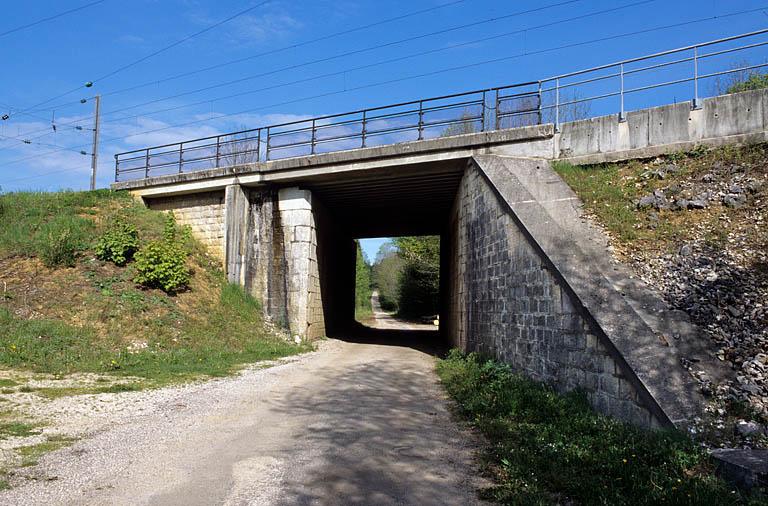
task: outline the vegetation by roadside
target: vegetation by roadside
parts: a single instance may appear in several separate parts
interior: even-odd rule
[[[372,317],[371,297],[372,293],[371,272],[371,266],[362,249],[359,241],[355,241],[356,245],[356,267],[355,290],[355,320],[363,322]]]
[[[382,308],[387,311],[395,312],[401,317],[407,319],[433,315],[438,312],[440,261],[440,238],[436,236],[405,236],[395,238],[382,245],[372,268],[372,284],[378,290]]]
[[[439,302],[440,264],[440,240],[439,236],[396,237],[393,241],[403,262],[402,270],[398,280],[398,314],[405,318],[417,318],[437,314]]]
[[[379,296],[379,302],[383,310],[389,312],[398,312],[398,306],[399,279],[403,266],[403,259],[399,256],[397,248],[392,241],[387,241],[380,246],[379,250],[372,266],[372,285],[378,290]]]
[[[614,419],[599,415],[591,410],[584,396],[576,392],[560,395],[547,387],[512,373],[507,366],[472,354],[465,356],[455,351],[438,363],[437,371],[448,392],[456,402],[459,410],[490,442],[483,456],[485,470],[497,484],[481,493],[484,498],[506,504],[588,504],[637,505],[675,504],[708,505],[765,504],[766,497],[757,493],[748,497],[733,489],[716,477],[706,454],[684,435],[673,431],[650,432],[626,425]]]
[[[309,351],[309,344],[297,344],[264,324],[260,304],[238,286],[227,284],[218,260],[167,215],[147,209],[125,192],[98,191],[94,192],[18,193],[0,195],[0,352],[0,442],[3,446],[0,473],[8,479],[16,466],[34,466],[41,454],[72,443],[70,436],[57,434],[55,420],[40,419],[34,406],[72,395],[128,392],[201,378],[228,375],[246,364]]]
[[[100,191],[92,192],[20,193],[0,195],[0,209],[14,220],[0,231],[0,281],[4,283],[0,309],[0,362],[1,366],[55,374],[94,372],[142,378],[155,385],[202,376],[221,376],[240,364],[289,355],[307,349],[273,336],[263,328],[259,303],[236,286],[227,284],[216,260],[186,232],[161,213],[148,210],[125,193]],[[65,253],[53,255],[46,252],[57,241]],[[68,258],[65,262],[45,262],[46,257]],[[152,246],[142,258],[142,245]]]

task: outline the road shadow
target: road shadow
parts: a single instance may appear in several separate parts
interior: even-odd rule
[[[292,469],[284,477],[279,504],[294,505],[317,504],[362,504],[464,505],[476,503],[477,478],[474,461],[475,443],[458,429],[452,420],[444,396],[424,358],[410,350],[376,349],[363,345],[360,350],[365,359],[351,362],[342,372],[337,366],[319,370],[312,389],[296,389],[271,408],[285,419],[307,420],[307,426],[291,452]],[[305,446],[312,448],[311,455],[303,450]]]
[[[444,356],[448,352],[449,347],[438,330],[415,330],[374,328],[357,322],[355,322],[347,327],[336,332],[332,337],[350,343],[370,344],[405,347],[410,348],[438,357]]]

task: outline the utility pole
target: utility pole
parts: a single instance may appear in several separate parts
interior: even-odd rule
[[[98,158],[98,147],[100,128],[100,95],[95,95],[95,117],[93,133],[92,160],[92,170],[90,186],[90,190],[95,190],[96,184],[96,178]]]

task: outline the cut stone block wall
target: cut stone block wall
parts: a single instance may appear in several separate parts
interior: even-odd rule
[[[294,188],[279,189],[278,199],[280,215],[280,226],[282,230],[288,270],[288,317],[291,330],[311,339],[325,335],[317,256],[317,235],[311,191]]]
[[[503,206],[492,188],[478,169],[470,166],[461,183],[454,207],[452,220],[451,261],[454,274],[449,297],[448,331],[456,346],[464,350],[487,353],[511,365],[515,371],[564,391],[578,388],[584,390],[592,405],[601,412],[647,427],[656,427],[663,423],[651,413],[627,375],[630,371],[610,353],[566,287],[562,286],[545,259]]]
[[[194,237],[207,246],[212,254],[224,261],[225,218],[224,191],[208,192],[185,195],[154,198],[145,200],[146,204],[150,209],[164,211],[172,211],[179,225],[190,227]]]

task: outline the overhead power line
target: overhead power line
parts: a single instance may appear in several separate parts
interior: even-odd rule
[[[90,154],[81,150],[77,150],[76,147],[71,147],[61,146],[54,144],[49,143],[39,142],[28,140],[22,140],[21,143],[29,145],[40,145],[38,146],[57,148],[57,151],[69,151],[76,152],[83,155]],[[14,138],[8,137],[0,134],[0,138],[4,139],[8,139],[19,140]]]
[[[300,68],[319,63],[323,63],[350,56],[364,53],[409,42],[482,25],[552,8],[583,1],[584,0],[568,0],[563,2],[489,18],[474,22],[455,26],[439,30],[362,48],[281,68],[215,84],[141,103],[111,111],[104,115],[109,115],[156,103],[236,84],[279,73]],[[608,12],[651,2],[658,0],[645,0],[633,4],[603,11],[599,13]],[[525,30],[519,30],[512,33],[519,33]],[[554,23],[550,23],[542,26],[550,26]],[[539,27],[534,27],[527,30],[535,29]]]
[[[105,2],[107,0],[97,0],[87,4],[40,19],[5,31],[0,33],[0,38],[38,25],[62,17],[88,8]]]
[[[243,10],[221,21],[215,23],[203,29],[176,41],[132,62],[125,64],[95,79],[63,93],[57,95],[24,110],[24,112],[33,110],[41,106],[69,95],[83,88],[91,88],[95,83],[100,82],[171,49],[179,45],[214,29],[220,26],[252,11],[268,3],[273,0],[265,0],[253,6]]]
[[[221,68],[227,66],[302,47],[327,40],[391,23],[419,15],[432,12],[466,2],[468,0],[454,0],[454,1],[388,18],[379,21],[343,30],[305,41],[270,50],[206,67],[177,74],[160,79],[108,92],[102,93],[102,97],[110,96],[178,79]],[[74,101],[58,105],[57,108],[76,104],[80,102]],[[585,0],[572,0],[568,3]]]
[[[197,37],[210,31],[269,3],[272,0],[265,0],[251,7],[245,9],[225,19],[211,25],[203,29],[191,34],[147,55],[109,72],[93,80],[94,83],[98,83],[139,64]]]
[[[499,21],[522,15],[584,1],[585,0],[567,0],[544,6],[525,10],[472,22],[389,42],[301,63],[213,85],[157,99],[152,100],[107,112],[102,115],[104,117],[128,110],[197,93],[246,81],[308,66],[313,64],[322,63],[349,56],[363,53],[412,41],[476,26]],[[361,30],[363,27],[357,27],[302,43],[244,58],[237,61],[243,61],[290,48],[306,45],[314,41],[325,40],[335,36]],[[364,27],[376,26],[411,16],[428,12],[466,1],[467,0],[460,0],[428,9],[424,9],[366,25]],[[135,89],[176,78],[172,77],[163,80],[106,93],[102,96],[113,95],[122,91]],[[216,68],[222,65],[217,65],[205,69],[186,73],[183,75],[189,75]],[[40,129],[36,131],[26,132],[26,136],[47,130]],[[601,12],[608,12],[629,7],[624,6],[613,9],[609,9]],[[648,0],[637,4],[646,3],[657,0]],[[449,47],[457,47],[468,44],[460,44]],[[206,100],[198,103],[207,103],[212,100]],[[145,116],[147,114],[141,114],[133,117]],[[519,33],[524,30],[519,30],[511,33]],[[526,29],[529,30],[537,28],[535,27]],[[115,120],[105,122],[105,123],[114,122]],[[177,108],[188,107],[184,105]],[[67,105],[63,104],[58,107]]]
[[[658,0],[644,0],[610,9],[606,9],[552,22],[520,29],[495,35],[444,46],[437,48],[379,61],[363,65],[283,83],[276,84],[254,90],[249,90],[229,95],[211,98],[200,101],[113,119],[104,123],[112,123],[195,106],[238,97],[291,85],[304,83],[324,78],[342,75],[348,73],[403,61],[414,58],[438,53],[527,32],[625,9],[657,1]],[[250,79],[274,74],[334,58],[335,56],[320,60],[316,60],[274,70],[244,79]],[[170,100],[191,93],[187,92],[169,97],[163,98],[124,108],[111,111],[105,115],[109,115],[158,102]],[[414,39],[410,38],[378,46],[370,47],[339,55],[339,57],[366,51]]]
[[[216,119],[250,113],[265,109],[298,103],[380,86],[462,70],[546,53],[630,37],[710,21],[748,14],[761,11],[768,8],[768,4],[758,8],[717,15],[613,35],[541,49],[508,56],[485,60],[404,77],[362,85],[357,87],[333,91],[299,98],[226,114],[218,115]],[[106,139],[102,142],[122,140],[138,136],[201,123],[196,120],[143,131],[127,135]],[[0,164],[0,168],[27,160],[53,154],[58,151],[52,151]],[[41,177],[44,175],[36,175],[29,178]],[[69,147],[72,148],[83,147],[82,145]],[[70,169],[75,170],[79,168]]]

